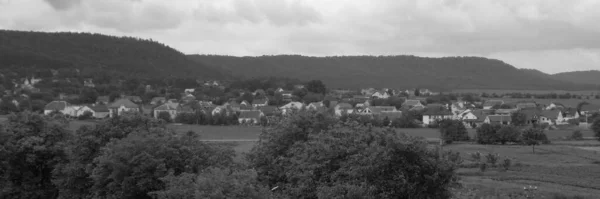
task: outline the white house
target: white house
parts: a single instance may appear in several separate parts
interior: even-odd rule
[[[138,105],[134,103],[130,100],[126,98],[121,98],[112,103],[108,108],[109,108],[110,117],[112,117],[116,115],[120,115],[124,113],[124,112],[128,112],[132,111],[133,112],[137,112],[141,111],[139,105]]]
[[[195,92],[195,89],[193,88],[189,88],[191,89],[185,89],[184,92],[188,94],[190,94]]]
[[[71,105],[65,101],[53,101],[49,103],[44,107],[44,114],[47,115],[48,115],[53,112],[59,112],[65,114],[67,113],[67,107],[69,107]]]
[[[257,110],[242,110],[241,109],[240,114],[238,117],[238,122],[241,124],[257,124],[259,123],[261,118],[264,117],[264,113],[261,112],[263,111]]]
[[[335,115],[339,117],[340,116],[343,114],[349,114],[353,113],[354,110],[351,104],[345,103],[339,103],[334,107]]]
[[[390,97],[391,96],[387,93],[389,92],[381,91],[377,91],[370,96],[381,99],[386,99]]]
[[[430,108],[428,109],[423,114],[423,124],[426,125],[432,124],[437,121],[439,121],[445,119],[451,119],[453,118],[453,114],[448,110],[444,108]]]
[[[171,119],[175,119],[178,113],[177,111],[180,105],[181,104],[177,103],[167,102],[155,108],[154,107],[154,112],[153,114],[155,118],[158,118],[159,114],[163,112],[168,112],[171,118]]]
[[[285,105],[280,107],[280,109],[282,112],[282,114],[286,114],[289,111],[295,110],[299,110],[303,108],[304,106],[304,104],[300,102],[291,102]]]

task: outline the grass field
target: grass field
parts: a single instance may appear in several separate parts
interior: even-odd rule
[[[543,104],[548,105],[554,102],[558,102],[568,107],[577,107],[577,105],[581,102],[588,102],[588,103],[600,105],[600,99],[548,99],[538,99],[518,98],[486,98],[486,100],[502,100],[506,103],[525,101],[525,100],[530,101],[532,100],[539,104]]]
[[[490,94],[494,93],[498,94],[517,93],[521,93],[542,94],[547,94],[551,93],[562,94],[568,93],[580,95],[593,95],[600,94],[600,90],[592,90],[576,91],[554,90],[519,90],[511,89],[513,90],[501,89],[455,89],[451,91],[454,93],[480,93],[484,92]]]

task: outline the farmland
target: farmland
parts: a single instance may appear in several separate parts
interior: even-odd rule
[[[548,105],[554,102],[562,103],[564,105],[568,107],[577,107],[577,105],[581,102],[587,102],[593,104],[600,104],[600,99],[537,99],[517,98],[486,98],[486,100],[502,100],[506,103],[509,103],[523,101],[529,101],[533,100],[538,104],[543,104]]]
[[[501,95],[503,94],[514,93],[521,93],[542,94],[554,93],[559,94],[564,94],[568,93],[578,95],[593,95],[600,94],[600,91],[596,90],[571,91],[561,90],[518,90],[514,89],[510,90],[502,89],[455,89],[451,91],[453,92],[451,93],[482,93],[484,92],[489,94],[494,93]]]

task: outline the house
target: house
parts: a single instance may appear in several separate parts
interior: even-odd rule
[[[218,106],[214,108],[211,112],[211,115],[215,116],[216,115],[221,115],[228,116],[236,113],[235,112],[231,107],[232,106],[226,105],[221,105],[223,106]]]
[[[295,87],[293,88],[298,89],[304,89],[305,87],[305,85],[299,84],[293,86]]]
[[[563,118],[562,113],[560,110],[545,110],[540,113],[540,121],[539,119],[540,124],[546,123],[549,124],[556,124],[557,120],[558,120],[560,116],[561,120]]]
[[[393,125],[394,121],[402,117],[402,112],[400,111],[384,111],[380,113],[379,116],[382,119],[386,119],[386,118],[390,121],[390,125]]]
[[[281,93],[285,91],[283,88],[280,87],[276,89],[275,92],[276,93]]]
[[[67,107],[69,107],[71,105],[65,101],[53,101],[49,103],[44,107],[44,114],[47,115],[48,115],[54,112],[59,112],[65,114],[67,113]]]
[[[251,105],[248,101],[244,100],[239,104],[242,106],[251,106]]]
[[[117,100],[110,105],[108,106],[109,110],[110,117],[122,115],[125,112],[139,112],[141,111],[139,105],[133,102],[127,98],[122,98]]]
[[[592,104],[585,104],[581,106],[580,110],[580,114],[581,116],[588,115],[592,115],[594,113],[600,112],[600,105]]]
[[[547,106],[546,107],[545,109],[548,110],[558,109],[562,109],[566,107],[561,103],[555,102],[553,102]]]
[[[371,101],[369,100],[367,100],[363,103],[358,103],[355,105],[357,108],[361,108],[368,107],[371,105]]]
[[[110,112],[109,111],[108,107],[104,104],[93,104],[88,106],[92,111],[93,117],[96,118],[106,118],[108,117]]]
[[[377,91],[371,95],[371,97],[381,99],[386,99],[390,97],[389,93],[384,91]]]
[[[347,103],[338,103],[334,108],[335,115],[337,116],[341,116],[343,114],[350,114],[354,112],[354,110],[351,104]]]
[[[281,112],[278,107],[274,106],[261,106],[256,108],[260,111],[266,116],[275,116],[281,114]]]
[[[445,119],[451,119],[453,118],[453,114],[447,109],[443,106],[435,105],[431,106],[428,106],[427,110],[423,113],[423,124],[426,125],[432,124],[438,121]]]
[[[360,103],[365,103],[363,102],[367,101],[371,99],[369,96],[371,95],[367,96],[359,95],[354,95],[353,98],[354,101]]]
[[[490,115],[494,114],[494,110],[483,110],[479,109],[481,110],[474,110],[470,111],[467,113],[463,114],[462,119],[465,126],[474,128],[482,125],[489,114]]]
[[[193,101],[197,99],[196,98],[194,95],[190,94],[185,94],[181,99],[182,102],[188,103]]]
[[[425,108],[425,107],[421,102],[420,100],[407,100],[402,104],[402,108],[403,107],[407,109],[414,110],[420,110]]]
[[[152,97],[150,104],[153,105],[157,105],[162,104],[166,102],[166,98],[164,97],[154,97],[153,99]]]
[[[521,102],[516,104],[516,108],[520,110],[523,109],[533,109],[537,108],[537,104],[534,102]]]
[[[358,115],[359,114],[378,115],[382,113],[383,112],[401,112],[397,110],[396,107],[392,106],[370,106],[372,107],[368,107],[361,109],[357,110]]]
[[[512,120],[511,121],[511,116],[503,115],[488,115],[484,121],[484,123],[495,125],[510,125]]]
[[[526,124],[536,124],[539,122],[541,114],[541,111],[540,111],[536,109],[523,109],[525,110],[520,110],[519,113],[521,113],[525,115],[526,120]]]
[[[578,119],[580,117],[579,113],[576,108],[566,108],[562,110],[561,110],[563,117],[564,122],[566,122],[571,119]]]
[[[110,103],[110,97],[108,96],[99,96],[98,98],[97,96],[96,103],[97,104],[103,104],[105,105]]]
[[[264,98],[260,99],[254,99],[252,102],[252,106],[254,107],[267,106],[268,104],[268,98]]]
[[[130,100],[132,102],[138,104],[142,103],[142,98],[139,96],[124,96],[124,98],[126,98]]]
[[[376,91],[377,93],[377,90],[373,88],[368,88],[366,89],[361,89],[361,94],[365,96],[372,96]]]
[[[184,93],[188,94],[192,94],[196,91],[195,90],[194,88],[190,88],[188,89],[184,89]]]
[[[94,84],[92,79],[90,78],[86,79],[84,81],[84,87],[94,88],[95,86],[95,84]]]
[[[500,100],[488,100],[486,101],[485,101],[483,105],[483,109],[491,109],[495,106],[497,105],[501,105],[504,104],[504,101]]]
[[[288,101],[288,102],[292,101],[293,93],[289,91],[284,91],[282,92],[281,93],[283,102],[284,101]]]
[[[256,96],[266,96],[266,92],[262,89],[257,89],[254,93],[253,91],[253,95]]]
[[[303,108],[304,106],[304,104],[300,102],[291,102],[287,104],[283,106],[282,106],[279,108],[282,112],[282,114],[285,114],[291,111],[295,110],[299,110]]]
[[[240,113],[239,117],[238,115],[238,122],[241,124],[257,124],[260,122],[261,118],[265,116],[260,110],[242,110]]]
[[[308,105],[307,106],[307,110],[311,110],[320,111],[326,109],[326,108],[323,102],[322,101],[320,102],[315,102],[311,103]]]
[[[165,112],[169,114],[171,118],[171,119],[175,119],[175,118],[178,114],[178,109],[180,108],[180,104],[178,103],[167,102],[155,108],[154,108],[153,112],[154,118],[158,119],[159,114],[160,114],[163,112]]]
[[[516,112],[519,111],[519,110],[515,108],[516,109],[499,109],[495,110],[495,114],[498,115],[511,115],[511,114]]]
[[[230,106],[233,111],[235,112],[239,112],[241,109],[241,105],[235,101],[234,100],[230,100],[230,102],[226,102],[224,105]]]

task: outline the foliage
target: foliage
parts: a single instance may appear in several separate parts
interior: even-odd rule
[[[575,130],[574,132],[573,130],[571,137],[570,135],[570,139],[577,140],[581,140],[583,139],[583,135],[580,130]]]
[[[166,185],[159,179],[173,172],[174,176],[183,173],[196,173],[211,166],[227,166],[232,163],[233,151],[214,148],[199,140],[197,135],[192,132],[181,135],[159,129],[154,130],[135,132],[120,140],[116,140],[108,143],[99,156],[94,159],[95,166],[91,173],[93,184],[91,191],[95,197],[106,198],[150,198],[147,194],[153,191],[162,190]]]
[[[502,144],[506,144],[507,142],[511,142],[516,143],[520,141],[520,136],[521,132],[520,131],[517,127],[511,125],[509,126],[503,126],[497,131],[497,135],[495,136],[496,140],[496,142],[500,142]]]
[[[487,163],[483,162],[479,164],[479,166],[480,172],[485,172],[487,169]]]
[[[321,94],[325,94],[327,89],[326,88],[325,84],[320,80],[311,80],[306,84],[306,88],[309,92]]]
[[[481,160],[481,153],[479,152],[474,152],[476,153],[471,153],[470,155],[473,160],[473,161],[480,162]]]
[[[449,155],[436,152],[427,149],[425,140],[408,137],[403,134],[398,134],[389,129],[371,128],[350,123],[343,124],[328,116],[318,113],[300,113],[283,118],[282,122],[263,131],[260,140],[250,153],[248,159],[251,167],[257,170],[259,180],[271,187],[278,186],[282,193],[292,198],[346,198],[350,197],[361,198],[445,198],[450,196],[448,186],[456,180],[455,168],[459,165],[449,160]]]
[[[525,113],[519,112],[515,112],[511,114],[511,124],[517,126],[523,126],[527,124],[527,117]]]
[[[487,164],[488,162],[491,166],[495,166],[499,158],[499,156],[500,155],[496,154],[489,153],[485,156],[486,158]]]
[[[533,128],[529,128],[523,131],[521,136],[522,138],[522,142],[527,145],[531,145],[532,147],[533,152],[535,153],[535,145],[539,145],[543,143],[549,143],[549,141],[543,129]]]
[[[237,198],[262,199],[275,198],[267,187],[265,187],[257,181],[257,175],[256,171],[250,170],[240,170],[213,168],[209,168],[199,174],[183,173],[177,176],[170,174],[160,179],[166,184],[166,189],[149,193],[157,199],[168,199],[172,198],[189,199],[218,198]]]
[[[191,59],[204,64],[218,66],[232,72],[234,76],[258,77],[265,76],[291,77],[301,79],[321,79],[330,87],[362,88],[366,85],[374,87],[388,87],[396,85],[402,85],[408,88],[422,88],[435,89],[440,87],[453,88],[492,88],[539,89],[543,88],[557,90],[573,90],[568,88],[585,87],[596,90],[597,86],[582,86],[577,84],[554,80],[550,75],[526,73],[498,60],[476,57],[456,57],[430,58],[410,56],[347,56],[325,57],[313,57],[294,55],[287,55],[248,57],[241,57],[210,55],[189,55]],[[463,77],[469,79],[469,84],[465,84],[464,79],[445,78],[438,77]],[[429,66],[428,71],[416,75],[414,71],[423,71],[423,66]],[[501,82],[489,81],[491,79],[498,79],[507,80]],[[481,66],[486,66],[486,70],[482,70]]]
[[[67,157],[65,150],[65,142],[71,137],[71,133],[66,129],[66,124],[64,121],[54,120],[45,116],[27,112],[23,112],[9,117],[8,121],[5,128],[0,129],[0,154],[2,157],[0,164],[0,198],[51,198],[56,196],[58,192],[57,188],[51,181],[52,177],[51,173],[55,165],[65,161]]]
[[[171,123],[172,122],[172,118],[170,113],[166,111],[161,111],[157,116],[157,118],[164,121],[168,123]]]
[[[457,120],[453,120],[445,119],[447,120],[442,120],[438,122],[442,139],[447,143],[451,143],[454,141],[465,141],[469,140],[468,133],[462,121]]]
[[[596,118],[592,124],[591,128],[595,133],[595,134],[599,141],[600,141],[600,118]]]
[[[85,111],[85,112],[77,118],[80,120],[85,120],[93,118],[93,113],[89,111]]]
[[[502,161],[502,164],[501,165],[504,170],[507,171],[510,167],[512,165],[511,160],[512,159],[506,158]]]

